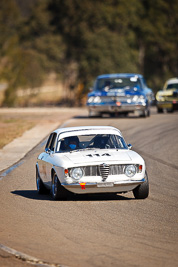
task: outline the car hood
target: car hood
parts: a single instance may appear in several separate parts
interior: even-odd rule
[[[103,150],[85,151],[79,152],[81,151],[75,152],[70,153],[64,156],[69,160],[74,164],[82,165],[84,164],[88,165],[92,163],[92,164],[99,163],[115,161],[120,162],[129,162],[133,160],[132,153],[130,154],[131,151],[121,151],[117,150],[113,151],[107,149],[106,151],[105,149]]]
[[[178,89],[176,89],[172,88],[174,89],[165,90],[161,90],[157,92],[157,96],[172,96],[175,92],[178,93]]]

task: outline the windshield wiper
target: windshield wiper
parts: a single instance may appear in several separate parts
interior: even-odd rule
[[[76,152],[80,151],[82,149],[77,149],[69,151],[68,150],[69,153]]]
[[[92,150],[101,149],[99,148],[93,148],[95,147],[91,148],[89,148],[85,147],[87,148],[82,148],[69,151],[70,153],[75,152],[88,150]]]
[[[92,147],[90,148],[88,147],[85,148],[81,150],[94,150],[99,149],[101,148]]]

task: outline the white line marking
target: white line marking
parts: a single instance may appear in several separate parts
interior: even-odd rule
[[[1,249],[6,252],[14,256],[20,260],[25,261],[30,264],[43,267],[68,267],[60,264],[55,264],[55,263],[53,264],[46,262],[43,261],[34,257],[30,256],[26,254],[13,249],[3,245],[4,244],[0,244],[0,249]]]

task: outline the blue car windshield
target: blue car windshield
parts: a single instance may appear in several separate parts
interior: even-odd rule
[[[136,76],[132,76],[134,77],[128,77],[110,78],[101,78],[97,79],[95,84],[94,89],[96,91],[107,91],[113,89],[127,89],[135,87],[140,88],[141,88],[141,86],[139,78]]]
[[[67,137],[60,140],[60,145],[58,153],[71,152],[76,150],[80,150],[96,149],[128,149],[128,148],[124,140],[121,136],[112,134],[93,134],[89,135],[79,135]]]

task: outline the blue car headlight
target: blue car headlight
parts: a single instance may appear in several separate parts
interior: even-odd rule
[[[94,99],[94,103],[100,103],[101,101],[101,100],[100,96],[96,96]]]
[[[90,103],[92,103],[94,99],[94,97],[92,96],[90,97],[89,97],[87,102]]]
[[[90,96],[92,97],[89,97],[87,102],[90,103],[100,103],[101,101],[101,97],[99,96],[94,97],[96,96]]]
[[[133,101],[136,102],[142,102],[142,103],[146,101],[145,97],[143,95],[137,96],[139,95],[136,95],[133,97]]]

